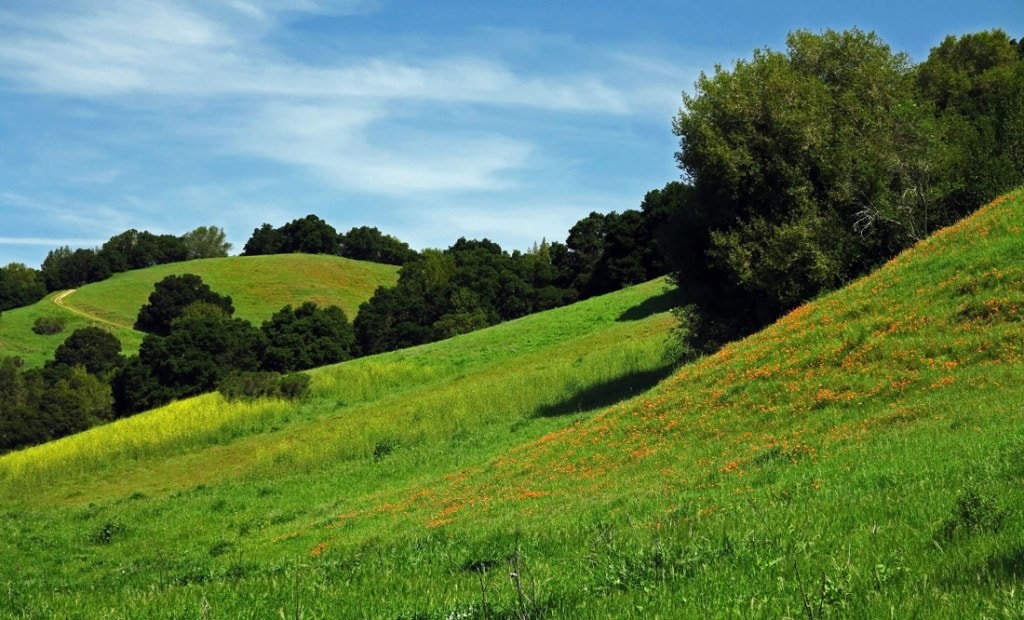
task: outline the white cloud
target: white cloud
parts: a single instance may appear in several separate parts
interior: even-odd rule
[[[266,107],[247,129],[239,133],[239,148],[253,154],[307,168],[334,184],[366,193],[398,195],[420,192],[491,190],[508,187],[509,181],[502,174],[526,165],[531,149],[529,143],[499,135],[446,132],[441,134],[411,129],[401,132],[399,138],[388,140],[373,134],[373,124],[387,118],[384,110],[350,105],[331,108],[320,105],[275,104]]]
[[[148,0],[133,0],[115,5],[83,3],[76,12],[56,12],[28,17],[6,15],[1,21],[19,26],[0,43],[0,69],[39,91],[90,97],[116,97],[130,94],[198,97],[235,96],[269,96],[293,98],[361,97],[382,100],[405,99],[474,104],[512,105],[544,109],[627,113],[627,95],[595,75],[555,75],[542,77],[521,75],[499,62],[472,56],[439,57],[413,63],[399,57],[351,57],[332,66],[314,67],[280,58],[261,38],[275,26],[272,22],[257,28],[199,9],[207,4],[191,6]],[[284,3],[238,2],[229,5],[243,14],[268,22]],[[306,3],[305,10],[316,10],[317,5]]]

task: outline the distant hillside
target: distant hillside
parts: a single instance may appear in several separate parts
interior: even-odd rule
[[[215,292],[232,296],[237,316],[259,324],[286,304],[296,305],[308,300],[321,305],[337,305],[344,309],[350,320],[354,319],[360,304],[369,299],[378,286],[390,286],[397,282],[397,267],[325,255],[288,254],[194,260],[117,274],[106,280],[85,286],[70,293],[54,293],[34,305],[5,312],[0,317],[0,350],[5,355],[19,355],[31,366],[41,365],[74,329],[92,324],[108,328],[121,339],[127,353],[137,350],[142,335],[131,329],[140,307],[146,303],[155,283],[172,274],[192,273],[200,276]],[[68,328],[61,334],[43,337],[30,331],[34,322],[40,316],[64,317]]]
[[[1018,586],[1024,567],[1024,228],[1024,191],[1018,191],[917,245],[866,278],[790,313],[768,329],[672,373],[660,353],[671,322],[661,284],[653,283],[431,345],[314,371],[314,396],[299,406],[267,401],[229,407],[215,395],[187,401],[0,459],[0,507],[7,515],[0,553],[19,560],[0,568],[8,608],[26,617],[163,617],[173,615],[414,618],[881,617],[1021,617],[1024,609]]]

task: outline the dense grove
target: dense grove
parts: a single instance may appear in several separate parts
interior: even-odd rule
[[[360,227],[343,234],[313,214],[278,227],[266,223],[254,231],[242,254],[322,253],[403,266],[396,287],[380,289],[360,310],[352,325],[338,308],[287,307],[259,328],[232,316],[231,300],[213,292],[194,276],[175,276],[160,283],[135,325],[148,334],[137,356],[125,361],[106,335],[75,332],[47,368],[26,371],[15,358],[0,364],[0,450],[54,438],[103,421],[230,384],[232,393],[264,389],[245,387],[277,380],[253,373],[283,373],[438,340],[622,288],[671,272],[688,304],[685,351],[704,351],[763,326],[812,297],[845,284],[999,194],[1024,182],[1024,44],[997,30],[944,39],[918,66],[871,33],[852,31],[792,32],[785,51],[756,50],[751,58],[701,76],[674,121],[683,180],[649,192],[638,210],[587,215],[570,229],[564,243],[543,241],[526,252],[507,252],[489,240],[460,239],[447,249],[418,251],[375,228]],[[230,248],[219,228],[203,227],[179,237],[127,230],[95,250],[54,249],[38,271],[16,263],[0,269],[0,310],[34,302],[49,291],[80,286],[122,271],[201,257],[225,256]]]

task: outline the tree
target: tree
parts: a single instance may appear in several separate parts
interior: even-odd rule
[[[377,228],[364,226],[353,228],[339,237],[339,255],[349,258],[387,264],[402,265],[416,256],[416,252],[405,243],[392,236],[381,233]]]
[[[57,381],[44,391],[39,403],[39,412],[41,420],[47,431],[48,437],[54,439],[82,431],[113,417],[113,400],[110,384],[90,373],[80,366],[76,366],[65,376]]]
[[[172,321],[181,315],[183,309],[196,302],[205,302],[220,307],[230,316],[234,311],[231,297],[217,294],[195,274],[169,275],[156,284],[154,292],[149,296],[149,303],[141,308],[135,325],[136,329],[164,336],[169,335]]]
[[[994,197],[1024,182],[1024,65],[1015,42],[999,29],[956,37],[946,37],[917,69],[917,85],[924,99],[934,105],[938,116],[938,129],[950,147],[945,208],[955,217],[961,216]]]
[[[13,262],[0,269],[0,311],[29,305],[43,298],[46,294],[46,287],[39,273],[23,264]]]
[[[124,363],[124,358],[121,354],[121,342],[106,330],[91,326],[75,330],[55,351],[54,358],[48,365],[52,367],[61,366],[72,368],[77,366],[82,367],[90,374],[105,377],[109,375]]]
[[[311,214],[305,217],[291,221],[277,229],[269,224],[264,224],[256,229],[243,250],[244,256],[285,253],[337,254],[339,247],[339,235],[334,228],[315,215]]]
[[[167,336],[149,334],[144,338],[139,351],[139,362],[149,368],[150,374],[133,367],[129,377],[154,395],[165,399],[187,397],[215,390],[219,382],[227,375],[237,371],[254,371],[260,368],[260,352],[264,349],[260,332],[245,320],[229,318],[225,313],[201,311],[187,314],[174,321]],[[155,379],[163,389],[154,389],[150,383],[150,376]]]
[[[188,254],[184,241],[172,235],[156,235],[147,231],[131,229],[112,237],[101,247],[98,254],[106,263],[111,273],[118,273],[130,270],[141,269],[158,265],[184,261]]]
[[[303,218],[295,220],[284,225],[281,230],[284,240],[282,252],[289,253],[336,254],[338,247],[338,233],[334,228],[315,215],[311,214]]]
[[[43,279],[49,291],[79,287],[85,284],[102,280],[108,278],[111,273],[106,261],[98,255],[97,250],[87,249],[77,249],[73,251],[66,245],[50,252],[44,261],[41,270]]]
[[[265,255],[277,254],[282,252],[283,243],[283,237],[280,231],[268,223],[264,223],[253,232],[250,238],[246,243],[243,249],[242,255],[246,256]]]
[[[183,235],[182,240],[186,249],[186,259],[194,259],[227,257],[233,245],[226,241],[226,234],[223,229],[212,226],[201,226]]]
[[[335,305],[320,309],[315,303],[307,302],[294,309],[289,305],[284,307],[261,326],[265,347],[262,362],[262,368],[269,371],[290,372],[336,363],[350,358],[355,344],[355,334],[343,310]]]
[[[712,76],[702,74],[673,123],[681,144],[676,160],[693,187],[693,197],[683,204],[687,212],[677,217],[689,230],[681,240],[690,261],[676,265],[676,276],[685,292],[715,306],[712,313],[733,323],[738,333],[756,328],[817,293],[835,287],[883,261],[922,233],[944,220],[929,208],[942,202],[934,178],[942,173],[941,140],[933,133],[929,108],[918,104],[908,56],[895,53],[875,35],[854,31],[791,32],[785,53],[758,49],[751,60],[737,61],[730,71],[719,67]]]

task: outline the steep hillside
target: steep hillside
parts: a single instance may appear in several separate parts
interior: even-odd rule
[[[625,304],[614,295],[434,345],[317,371],[314,399],[296,408],[263,402],[235,411],[209,396],[118,424],[0,459],[4,520],[0,551],[15,559],[0,570],[10,616],[49,617],[102,614],[108,617],[238,616],[427,618],[520,617],[1020,617],[1024,612],[1018,581],[1024,572],[1024,314],[1024,192],[1016,192],[906,252],[874,274],[795,311],[764,331],[680,370],[632,400],[618,400],[666,375],[656,351],[670,323],[655,288]]]
[[[200,276],[215,292],[232,296],[237,316],[258,324],[288,303],[295,305],[308,300],[323,305],[339,305],[353,320],[360,304],[370,298],[377,287],[393,285],[397,280],[397,267],[323,255],[288,254],[280,255],[195,260],[117,274],[107,280],[85,286],[80,289],[51,294],[33,306],[6,311],[0,318],[0,350],[6,355],[19,355],[31,366],[41,365],[75,328],[96,325],[109,329],[120,338],[127,352],[135,352],[143,336],[131,329],[140,307],[146,303],[155,283],[169,275],[192,273]],[[67,329],[61,334],[40,336],[30,330],[39,316],[63,317],[67,322]]]

